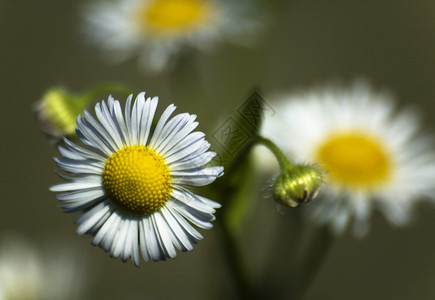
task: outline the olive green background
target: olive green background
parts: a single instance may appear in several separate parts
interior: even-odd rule
[[[275,93],[327,82],[333,79],[342,79],[347,82],[356,77],[367,77],[376,87],[387,88],[394,92],[400,105],[416,107],[422,111],[425,131],[435,132],[435,125],[433,117],[435,88],[435,6],[432,0],[385,0],[347,1],[331,0],[270,2],[278,7],[269,11],[269,24],[257,48],[253,50],[227,45],[218,48],[212,53],[183,57],[174,72],[157,75],[146,75],[138,69],[134,60],[115,67],[105,63],[94,50],[86,47],[80,34],[80,8],[84,1],[48,0],[32,1],[0,0],[1,170],[0,235],[14,234],[27,238],[37,244],[49,244],[51,240],[58,240],[79,250],[80,259],[86,262],[90,274],[87,279],[89,299],[218,299],[234,297],[234,290],[216,230],[201,231],[205,238],[189,253],[181,253],[174,261],[142,264],[141,268],[110,258],[108,254],[90,245],[91,236],[76,236],[73,221],[78,215],[63,214],[48,187],[60,181],[55,174],[52,158],[58,151],[46,141],[34,120],[32,105],[51,86],[60,84],[78,92],[103,82],[119,82],[131,86],[134,93],[143,90],[160,97],[160,109],[171,102],[177,103],[178,112],[186,111],[198,114],[200,129],[210,134],[255,88],[259,88],[265,98]],[[428,203],[419,205],[415,221],[406,228],[396,229],[388,225],[380,214],[373,215],[371,233],[360,241],[347,233],[335,241],[306,295],[306,299],[435,299],[435,208]],[[290,234],[287,214],[278,214],[273,203],[262,195],[240,238],[253,271],[261,272],[268,259],[287,260],[274,254],[277,247],[292,247],[284,243],[274,244],[273,236]],[[272,277],[281,275],[278,268]]]

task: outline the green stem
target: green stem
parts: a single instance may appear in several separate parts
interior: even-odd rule
[[[238,202],[237,195],[240,190],[240,180],[245,180],[250,176],[246,176],[249,166],[249,152],[253,144],[252,142],[248,142],[242,150],[237,155],[237,157],[228,164],[225,171],[228,175],[221,181],[216,190],[219,194],[219,198],[224,207],[218,212],[222,215],[216,219],[221,230],[222,245],[233,279],[234,284],[238,295],[238,299],[255,299],[252,289],[252,280],[247,263],[241,249],[237,235],[238,230],[234,224],[234,210],[237,209]],[[239,212],[238,217],[241,217]]]
[[[228,227],[222,220],[220,225],[223,240],[224,250],[230,267],[232,271],[233,278],[236,284],[235,284],[238,293],[239,299],[256,299],[252,293],[251,284],[250,285],[251,280],[249,276],[248,269],[244,261],[243,256],[241,250],[238,246],[237,239],[235,235]]]
[[[282,245],[296,245],[297,248],[292,248],[285,251],[276,250],[274,257],[287,257],[287,259],[278,261],[276,265],[272,265],[271,268],[267,269],[266,276],[262,281],[267,283],[264,292],[267,297],[289,299],[298,299],[302,297],[311,283],[320,267],[331,245],[333,240],[328,229],[324,227],[318,228],[306,227],[298,218],[295,220],[296,215],[292,215],[292,224],[287,224],[292,229],[296,230],[291,238],[278,236],[279,240],[275,242]],[[281,150],[278,146],[270,140],[257,135],[256,142],[265,146],[274,154],[279,164],[282,173],[284,172],[289,173],[294,172],[298,167],[289,161],[285,154]],[[312,184],[308,190],[313,190],[316,185]],[[269,274],[280,274],[278,278]]]
[[[308,233],[308,240],[304,247],[301,247],[299,253],[296,257],[294,268],[289,279],[292,284],[291,294],[293,299],[299,299],[303,297],[322,265],[333,243],[334,239],[330,232],[328,227],[325,226],[321,227],[316,227]]]
[[[261,136],[256,136],[256,142],[265,146],[273,153],[277,160],[279,164],[281,170],[294,166],[288,159],[287,157],[278,146],[269,139],[265,138]]]
[[[276,299],[291,299],[295,300],[303,298],[314,279],[316,275],[320,270],[323,263],[333,243],[334,238],[330,233],[328,227],[306,227],[302,221],[297,216],[293,214],[291,219],[284,220],[283,226],[295,226],[293,234],[293,239],[287,236],[283,237],[278,234],[276,243],[287,245],[296,245],[287,250],[281,247],[273,252],[278,257],[288,257],[285,259],[276,261],[266,269],[264,273],[266,277],[260,280],[259,284],[264,283],[262,291],[264,297]],[[279,275],[271,278],[270,274],[275,274]]]

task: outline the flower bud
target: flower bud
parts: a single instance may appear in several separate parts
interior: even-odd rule
[[[71,136],[75,134],[76,122],[77,117],[86,107],[90,103],[86,97],[79,97],[72,94],[66,90],[61,88],[50,88],[35,105],[34,108],[37,120],[42,130],[52,141],[56,141],[60,139],[62,135]]]
[[[275,200],[287,206],[296,207],[303,203],[309,202],[316,197],[323,183],[323,173],[317,166],[304,164],[300,164],[282,169],[280,174],[274,180],[272,193]]]

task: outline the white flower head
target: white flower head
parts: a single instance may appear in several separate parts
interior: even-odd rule
[[[153,121],[158,102],[158,97],[145,99],[145,92],[138,95],[132,106],[132,94],[128,97],[123,115],[120,102],[109,97],[107,105],[104,101],[95,106],[96,119],[87,111],[77,118],[77,134],[89,149],[81,147],[64,138],[65,148],[59,148],[62,157],[55,159],[57,166],[69,175],[59,175],[68,182],[51,187],[51,191],[64,193],[57,195],[57,199],[65,203],[61,208],[66,212],[85,211],[76,221],[79,226],[76,231],[80,235],[87,233],[94,236],[92,243],[99,246],[116,258],[120,256],[124,262],[131,257],[135,265],[139,266],[140,252],[146,261],[152,260],[157,261],[176,257],[176,248],[182,251],[192,251],[192,243],[196,243],[203,237],[191,224],[204,228],[211,228],[215,210],[220,204],[193,193],[186,187],[207,185],[223,174],[223,167],[202,167],[213,159],[215,153],[208,150],[210,145],[205,139],[205,133],[193,130],[197,127],[196,116],[187,113],[179,114],[169,119],[175,109],[175,105],[168,106],[154,127]]]
[[[342,233],[349,223],[353,223],[353,233],[358,236],[366,234],[369,228],[369,217],[373,208],[379,208],[393,225],[403,225],[411,219],[413,204],[423,198],[434,198],[435,166],[435,157],[430,138],[421,134],[417,116],[409,110],[397,113],[388,93],[375,93],[366,81],[356,81],[348,88],[333,85],[311,90],[305,93],[297,93],[281,97],[274,108],[276,115],[266,116],[261,133],[272,140],[286,152],[290,158],[296,161],[306,161],[315,163],[326,168],[325,183],[319,198],[306,208],[309,216],[321,223],[330,223],[333,231],[337,234]]]
[[[97,45],[109,61],[120,62],[138,54],[140,65],[144,71],[160,71],[173,65],[173,57],[178,53],[186,48],[194,48],[204,50],[213,49],[221,39],[240,44],[252,44],[253,38],[261,27],[252,4],[246,1],[242,2],[233,2],[225,0],[120,0],[116,1],[101,1],[93,3],[84,7],[83,15],[85,19],[84,30],[91,44]]]

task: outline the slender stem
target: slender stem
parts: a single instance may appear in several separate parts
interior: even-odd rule
[[[253,293],[253,288],[251,279],[248,274],[248,270],[244,262],[244,258],[237,244],[237,240],[235,234],[228,225],[224,218],[220,218],[220,220],[225,251],[236,285],[240,299],[254,299],[254,296],[259,297],[259,295]],[[257,143],[262,144],[268,148],[275,156],[279,163],[281,170],[288,170],[294,168],[294,164],[291,163],[283,152],[269,139],[259,136],[254,136],[253,138],[230,164],[227,168],[227,172],[234,175],[236,171],[241,169],[240,166],[246,161],[247,155],[253,146]],[[220,199],[230,199],[230,197],[234,192],[234,188],[231,186],[224,186],[220,190]],[[278,285],[278,290],[281,291],[282,287]],[[275,294],[279,297],[279,292]],[[310,273],[305,276],[308,278]]]
[[[268,261],[261,273],[260,277],[256,279],[256,286],[259,286],[258,291],[263,299],[276,299],[285,298],[284,295],[289,299],[293,299],[288,296],[289,285],[293,285],[293,271],[295,266],[298,262],[301,242],[304,238],[305,231],[303,226],[303,222],[295,209],[289,209],[284,216],[277,216],[277,229],[273,233],[273,239],[271,242],[273,255],[269,255],[272,259]],[[279,230],[285,228],[285,230]]]
[[[230,177],[224,178],[224,184],[217,189],[221,203],[224,203],[224,208],[219,212],[223,215],[216,219],[220,226],[218,226],[221,230],[222,244],[229,267],[233,277],[234,284],[237,290],[238,295],[238,299],[255,299],[254,294],[252,292],[252,279],[250,275],[249,269],[244,256],[237,237],[237,231],[233,229],[232,222],[229,222],[228,217],[231,212],[230,209],[234,208],[234,197],[237,192],[237,187],[235,187],[233,181],[240,176],[240,172],[244,173],[246,165],[248,159],[248,155],[253,143],[249,142],[244,149],[239,152],[237,156],[226,168],[226,172]]]
[[[308,240],[304,247],[301,248],[294,267],[290,281],[292,284],[291,294],[293,299],[299,299],[304,296],[308,288],[314,279],[326,257],[333,243],[334,239],[327,226],[313,228],[309,234]]]
[[[293,164],[289,161],[287,157],[278,146],[269,139],[266,138],[261,136],[257,136],[256,138],[256,142],[265,146],[274,154],[279,164],[281,170],[282,170],[291,166],[293,166]]]
[[[273,282],[268,281],[264,292],[276,299],[300,299],[304,296],[322,265],[333,243],[334,239],[327,227],[311,227],[301,226],[303,223],[299,219],[297,223],[293,222],[291,224],[297,227],[296,237],[291,242],[297,247],[289,249],[288,253],[283,254],[289,257],[284,264],[282,260],[279,266],[279,278],[275,277]],[[276,267],[267,272],[277,272]]]
[[[292,220],[300,222],[294,222],[289,226],[296,227],[296,238],[291,241],[297,248],[291,249],[286,253],[278,256],[288,257],[287,263],[282,261],[276,270],[268,269],[265,280],[266,284],[265,293],[274,298],[291,299],[300,299],[304,294],[318,271],[332,244],[333,238],[328,229],[324,227],[316,228],[304,226],[299,220]],[[295,167],[277,145],[270,140],[257,135],[256,142],[264,145],[274,154],[279,164],[281,171],[291,172]],[[269,278],[274,271],[281,275],[279,278],[273,278],[271,282]],[[286,238],[281,238],[277,243],[282,243]]]
[[[244,262],[243,256],[241,250],[238,246],[237,240],[234,234],[222,220],[220,226],[222,234],[224,249],[230,268],[231,268],[238,294],[240,299],[255,299],[250,284],[251,281],[248,274],[248,270]]]

